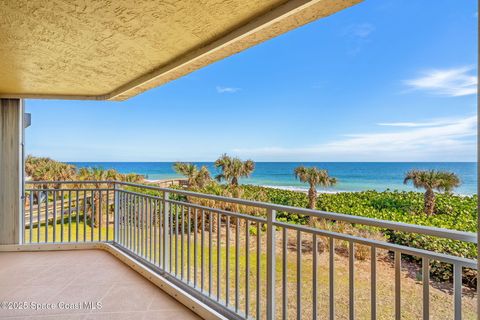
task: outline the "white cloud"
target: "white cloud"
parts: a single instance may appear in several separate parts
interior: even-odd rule
[[[441,124],[425,126],[405,126],[395,132],[383,133],[367,133],[348,135],[341,139],[314,146],[290,148],[278,147],[271,147],[252,149],[237,149],[233,151],[237,154],[263,160],[263,159],[317,161],[474,161],[476,154],[476,128],[477,120],[476,116],[459,119],[453,119],[449,122],[445,121]],[[407,124],[415,124],[410,122]]]
[[[368,37],[375,29],[375,28],[372,24],[368,23],[364,23],[360,24],[354,25],[349,28],[349,34],[350,34],[357,37],[364,38]]]
[[[424,72],[420,77],[413,79],[405,80],[404,83],[412,89],[417,90],[423,90],[432,94],[452,97],[469,95],[477,93],[477,76],[473,74],[474,67],[463,66],[465,67],[461,67],[450,69],[437,69]]]
[[[377,125],[382,126],[405,127],[422,127],[431,126],[431,123],[424,123],[406,122],[394,122],[392,123],[377,123]]]
[[[389,122],[377,123],[377,125],[381,126],[402,127],[430,127],[434,126],[445,125],[451,123],[455,120],[453,119],[435,119],[437,120],[432,120],[424,122]]]
[[[370,41],[370,36],[372,32],[374,32],[375,28],[372,24],[368,23],[363,23],[359,24],[349,25],[343,32],[343,35],[347,37],[348,41],[349,48],[348,53],[351,55],[355,55],[359,53],[364,45]]]
[[[235,93],[241,90],[241,88],[231,87],[227,87],[217,86],[216,89],[218,93]]]

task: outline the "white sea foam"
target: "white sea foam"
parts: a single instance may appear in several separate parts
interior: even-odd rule
[[[282,186],[266,185],[262,185],[262,187],[272,188],[276,189],[292,191],[303,192],[308,192],[308,188],[295,186]],[[317,192],[320,193],[334,194],[342,192],[346,192],[348,191],[338,190],[324,190],[320,189],[319,191],[317,188]]]

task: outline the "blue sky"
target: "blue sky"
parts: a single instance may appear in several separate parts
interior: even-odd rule
[[[477,32],[478,16],[477,0],[412,1],[408,0],[368,0],[363,3],[295,30],[202,69],[177,80],[123,102],[26,100],[26,109],[32,113],[32,125],[26,132],[26,150],[28,154],[51,157],[63,161],[212,161],[224,152],[258,161],[476,161]]]

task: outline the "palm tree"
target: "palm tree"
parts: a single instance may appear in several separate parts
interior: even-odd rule
[[[56,161],[49,158],[40,158],[29,155],[26,159],[25,164],[25,172],[32,180],[37,181],[43,180],[44,181],[64,181],[73,180],[76,175],[76,166]]]
[[[55,161],[49,158],[40,158],[29,155],[26,159],[25,164],[25,173],[32,181],[65,181],[74,180],[76,176],[76,167],[68,164]],[[47,192],[43,192],[34,192],[33,197],[35,202],[42,201],[43,198],[47,196]],[[57,189],[61,189],[61,184],[58,183],[52,184],[45,183],[38,187],[45,189],[49,187]]]
[[[30,178],[34,181],[50,181],[54,180],[54,174],[51,163],[47,162],[39,162],[30,168],[29,169],[29,174]],[[37,203],[41,203],[46,196],[46,193],[42,191],[33,192],[33,200]],[[39,188],[44,189],[48,189],[49,185],[45,183],[38,186]]]
[[[76,168],[74,165],[70,165],[65,163],[58,162],[54,162],[52,165],[53,175],[53,180],[58,181],[70,181],[76,178],[77,173]],[[60,184],[56,184],[55,188],[60,188]]]
[[[119,178],[119,180],[126,182],[135,183],[143,182],[146,176],[134,173],[129,173],[127,174],[121,174]]]
[[[94,181],[93,184],[96,189],[108,188],[110,184],[101,182],[102,181],[114,181],[118,178],[120,174],[116,170],[112,169],[106,170],[99,168],[93,167],[95,168],[80,168],[78,175],[80,180],[89,181]],[[97,228],[100,220],[100,209],[102,205],[100,202],[100,191],[94,191],[94,207],[95,211],[94,222],[94,226]]]
[[[204,188],[207,183],[211,181],[211,176],[209,171],[206,166],[202,166],[198,172],[197,173],[195,178],[195,182],[196,186],[200,188]]]
[[[220,158],[216,160],[214,164],[216,168],[221,170],[223,172],[215,177],[220,183],[223,179],[228,182],[230,186],[234,187],[238,186],[239,182],[238,182],[241,177],[249,177],[255,169],[255,163],[251,160],[242,161],[241,159],[235,157],[231,157],[224,153]]]
[[[327,187],[336,184],[337,179],[329,176],[327,170],[319,169],[315,167],[308,167],[300,166],[294,169],[294,173],[296,178],[305,183],[309,183],[310,187],[308,193],[309,203],[308,207],[311,209],[315,209],[316,207],[317,193],[316,186],[320,186]]]
[[[120,173],[114,169],[110,169],[106,170],[102,168],[92,167],[94,168],[80,168],[79,173],[78,171],[79,180],[90,181],[95,181],[93,184],[96,189],[100,189],[113,188],[114,182],[116,181],[133,182],[131,183],[139,182],[143,182],[145,176],[133,173],[125,174]],[[97,227],[100,220],[100,209],[103,205],[104,199],[102,199],[102,203],[100,203],[100,195],[101,191],[96,191],[98,192],[94,192],[94,205],[95,211],[94,222],[94,226]],[[106,214],[111,214],[110,206],[109,208],[106,208]],[[102,219],[106,219],[105,215]],[[110,221],[114,221],[111,218]],[[107,196],[109,195],[107,191]]]
[[[35,157],[29,154],[25,160],[25,172],[27,176],[32,177],[33,173],[40,167],[43,167],[47,165],[47,163],[54,161],[49,158],[41,157]]]
[[[435,210],[435,195],[434,190],[441,192],[450,192],[461,184],[459,177],[454,173],[445,171],[429,170],[419,170],[413,169],[406,173],[404,180],[404,184],[407,184],[411,180],[415,188],[421,188],[425,189],[424,200],[424,211],[427,216],[431,216]]]
[[[187,179],[187,183],[188,187],[192,187],[195,183],[195,178],[198,171],[198,170],[197,166],[191,163],[177,162],[173,164],[173,167],[174,171],[186,177]]]
[[[175,162],[173,168],[177,173],[183,175],[187,177],[187,183],[189,188],[195,188],[193,187],[203,188],[211,179],[210,173],[206,167],[202,166],[199,171],[197,166],[191,163]]]

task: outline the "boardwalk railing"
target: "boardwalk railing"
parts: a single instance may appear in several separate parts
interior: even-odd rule
[[[88,181],[66,182],[27,182],[24,216],[24,243],[107,241],[115,245],[219,312],[232,319],[324,319],[334,319],[341,310],[350,319],[357,319],[358,305],[362,305],[362,316],[367,305],[370,319],[377,319],[383,297],[378,294],[378,254],[383,251],[393,262],[393,312],[395,319],[402,319],[402,296],[407,293],[402,292],[402,258],[413,257],[421,260],[421,318],[430,319],[431,287],[430,270],[431,262],[442,262],[453,266],[453,319],[462,319],[462,274],[465,269],[477,270],[477,261],[412,247],[403,246],[352,234],[290,223],[279,217],[291,214],[356,226],[360,225],[477,244],[477,234],[306,209],[164,188],[122,182],[102,181]],[[361,271],[356,266],[356,252],[369,249],[369,297],[359,297],[357,293],[356,276]],[[336,260],[336,249],[342,246],[347,253],[346,262]],[[338,282],[342,280],[347,285],[346,293],[337,294]],[[326,276],[328,285],[324,287],[317,284]],[[326,261],[321,260],[321,251],[328,252]]]

